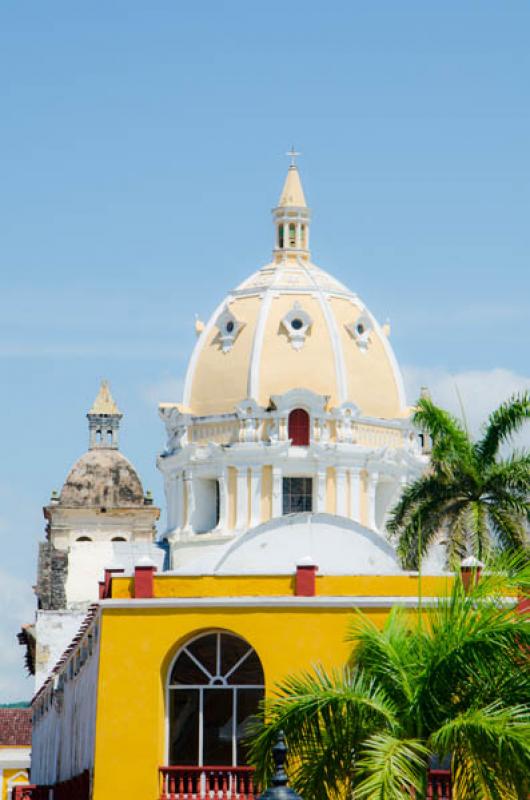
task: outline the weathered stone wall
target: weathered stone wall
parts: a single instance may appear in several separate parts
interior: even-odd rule
[[[66,600],[65,587],[68,570],[68,552],[58,550],[49,542],[40,542],[39,547],[37,582],[37,595],[39,602],[39,607],[43,610],[60,610],[66,608]]]

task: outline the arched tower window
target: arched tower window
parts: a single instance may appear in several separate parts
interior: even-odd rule
[[[232,634],[221,632],[213,632],[202,635],[186,644],[179,652],[169,672],[168,687],[169,715],[169,756],[171,765],[224,766],[245,766],[247,754],[243,742],[249,722],[257,713],[264,694],[264,675],[260,660],[252,647],[244,640]]]
[[[310,443],[310,418],[308,413],[303,409],[298,408],[290,412],[288,420],[288,438],[292,440],[292,445],[299,446],[308,446]]]

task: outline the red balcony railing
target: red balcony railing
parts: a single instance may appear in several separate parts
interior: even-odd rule
[[[439,769],[429,771],[427,791],[427,800],[452,800],[451,774],[449,770],[443,770]]]
[[[203,767],[191,766],[160,767],[160,800],[216,800],[255,800],[254,775],[254,767],[205,766]]]

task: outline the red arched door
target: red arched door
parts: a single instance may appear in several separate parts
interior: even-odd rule
[[[288,420],[288,438],[292,440],[292,445],[299,446],[308,446],[310,442],[310,418],[308,413],[302,409],[295,409],[290,412]]]

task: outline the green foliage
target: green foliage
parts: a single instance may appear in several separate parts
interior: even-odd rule
[[[473,555],[484,560],[495,547],[509,552],[529,548],[527,523],[530,519],[530,454],[517,452],[508,457],[501,457],[500,450],[530,417],[530,392],[514,396],[491,414],[478,441],[474,443],[456,418],[436,405],[428,398],[420,398],[414,417],[414,423],[432,438],[431,470],[405,489],[400,500],[392,511],[387,527],[390,534],[398,539],[398,552],[406,569],[418,569],[419,552],[425,554],[430,544],[443,533],[446,541],[449,565],[454,568],[465,555]]]
[[[285,679],[265,708],[251,735],[251,758],[262,782],[267,783],[271,773],[271,749],[279,731],[283,729],[289,749],[288,769],[293,787],[307,800],[350,798],[354,800],[410,800],[415,791],[417,800],[426,796],[427,774],[432,759],[450,758],[458,800],[518,800],[530,796],[530,661],[526,655],[530,645],[530,618],[516,610],[516,595],[530,592],[530,566],[522,555],[505,556],[487,569],[480,583],[467,594],[458,578],[446,596],[424,609],[422,621],[400,608],[394,608],[380,631],[364,613],[356,612],[347,634],[353,648],[350,663],[341,670],[327,672],[321,668]]]

